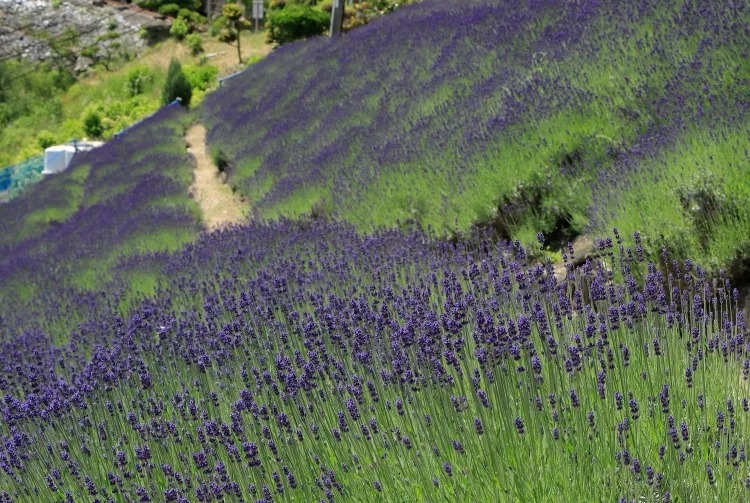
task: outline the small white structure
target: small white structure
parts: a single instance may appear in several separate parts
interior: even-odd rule
[[[57,145],[45,149],[44,158],[44,167],[42,174],[46,175],[51,174],[58,173],[65,170],[72,160],[76,153],[76,148],[71,145]]]
[[[44,168],[41,174],[46,175],[58,173],[64,171],[70,164],[75,155],[80,152],[88,151],[101,146],[104,142],[79,142],[75,141],[68,144],[53,146],[45,149],[44,158]]]

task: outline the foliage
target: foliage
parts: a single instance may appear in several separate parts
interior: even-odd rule
[[[180,9],[179,5],[172,3],[164,4],[158,7],[158,12],[164,16],[177,17]]]
[[[304,5],[294,4],[288,4],[285,8],[277,10],[273,10],[269,12],[267,23],[268,37],[268,42],[273,43],[283,44],[296,40],[310,37],[322,34],[328,29],[330,21],[330,17],[323,12]]]
[[[86,135],[91,138],[101,138],[104,132],[104,128],[101,115],[95,110],[90,109],[84,112],[83,119],[83,130]]]
[[[41,130],[37,135],[37,142],[40,148],[44,150],[45,149],[52,146],[56,143],[56,139],[54,133],[46,130]]]
[[[409,0],[377,0],[375,1],[366,1],[354,3],[352,9],[346,13],[343,28],[345,32],[367,24],[373,20],[385,14],[392,12],[397,8],[409,4]],[[330,13],[331,4],[327,3],[323,8]]]
[[[737,344],[745,324],[728,294],[691,263],[675,265],[675,276],[685,279],[684,302],[670,302],[665,274],[642,258],[621,239],[597,242],[604,259],[558,282],[549,267],[532,262],[520,246],[475,239],[448,245],[420,233],[379,232],[363,237],[344,224],[319,219],[300,222],[257,223],[203,236],[181,251],[97,260],[110,267],[109,281],[94,296],[55,286],[59,271],[40,278],[56,309],[42,309],[33,304],[14,315],[19,300],[10,297],[0,308],[7,332],[21,334],[3,345],[4,410],[13,416],[12,431],[27,454],[11,476],[1,472],[3,490],[18,498],[29,486],[53,495],[63,486],[75,497],[116,495],[126,500],[203,498],[206,490],[247,501],[262,495],[291,500],[439,501],[543,501],[553,486],[555,501],[675,501],[740,501],[745,493],[744,433],[750,425],[745,344]],[[165,192],[147,189],[156,184],[173,195],[185,185],[167,183],[156,161],[178,162],[179,135],[169,134],[171,155],[120,166],[110,160],[126,148],[151,153],[169,130],[154,127],[135,141],[97,155],[83,185],[99,200],[50,228],[47,238],[55,237],[57,267],[84,281],[87,271],[70,268],[70,261],[108,253],[95,243],[116,239],[125,219],[144,218]],[[190,224],[162,207],[136,227]],[[71,254],[73,222],[97,232]],[[137,284],[139,295],[131,303],[124,302],[124,286]],[[649,279],[639,286],[630,271],[642,271]],[[131,190],[125,190],[117,176],[133,176]],[[50,258],[42,253],[27,266],[37,265]],[[82,441],[70,442],[70,427]],[[32,323],[46,330],[23,330]]]
[[[190,103],[192,95],[192,88],[182,69],[181,64],[173,57],[169,65],[167,76],[162,92],[162,104],[165,105],[172,102],[177,98],[180,98],[183,105],[187,107]]]
[[[750,213],[747,34],[742,31],[743,6],[703,2],[516,2],[497,0],[438,0],[415,4],[337,41],[319,40],[284,47],[207,98],[199,114],[209,127],[209,150],[252,205],[257,221],[199,236],[194,202],[185,196],[192,179],[181,130],[192,118],[178,105],[167,108],[0,208],[0,360],[2,457],[0,500],[247,501],[743,501],[747,499],[750,355],[741,295],[717,265],[736,253],[732,270],[747,278]],[[548,253],[564,263],[543,263],[519,242],[548,243],[539,230],[562,215],[599,233],[594,256],[576,268],[572,248]],[[503,222],[515,243],[470,227],[488,211],[510,212]],[[458,230],[452,243],[434,237],[447,227]],[[344,217],[370,233],[357,232]]]
[[[0,61],[0,126],[4,126],[20,118],[38,113],[54,113],[60,105],[58,97],[60,93],[70,87],[74,81],[66,72],[51,68],[47,65],[30,65],[11,60]]]
[[[217,78],[219,71],[217,67],[207,64],[202,64],[198,65],[186,65],[183,67],[183,71],[193,90],[206,91],[215,86],[217,82]]]
[[[172,22],[172,26],[170,28],[170,34],[178,40],[182,40],[190,33],[190,28],[188,24],[185,20],[181,18],[177,18]]]
[[[248,30],[252,25],[244,16],[244,12],[242,6],[236,3],[226,2],[222,7],[223,32],[219,36],[220,40],[231,44],[233,41],[237,49],[238,64],[242,64],[241,42],[240,33],[244,30]]]
[[[126,87],[126,93],[128,97],[132,97],[140,95],[144,93],[147,85],[154,80],[153,70],[152,72],[150,68],[143,66],[138,66],[131,69],[128,73]]]
[[[190,50],[192,55],[196,56],[204,52],[201,36],[195,33],[187,36],[186,39],[186,43]]]
[[[210,149],[210,156],[212,163],[216,166],[218,171],[222,173],[226,172],[229,167],[229,161],[225,153],[220,149],[215,147]]]
[[[743,54],[747,39],[730,34],[735,14],[716,6],[700,17],[690,2],[644,9],[590,3],[547,3],[534,9],[501,1],[470,0],[459,5],[445,1],[410,5],[359,31],[347,44],[318,39],[288,46],[205,98],[202,113],[209,125],[209,141],[224,150],[235,167],[229,181],[250,200],[258,217],[269,219],[307,214],[316,200],[330,199],[336,217],[354,223],[361,230],[413,224],[442,236],[462,235],[480,223],[506,218],[499,235],[531,244],[540,230],[562,241],[582,232],[603,233],[614,227],[643,231],[648,254],[656,260],[666,239],[674,241],[680,257],[706,256],[706,263],[719,264],[733,255],[730,235],[744,242],[737,231],[747,217],[742,214],[721,213],[734,222],[712,236],[711,251],[701,251],[695,228],[672,189],[678,185],[674,167],[662,169],[659,159],[671,142],[687,140],[670,166],[694,166],[696,158],[719,157],[712,146],[717,139],[695,140],[711,131],[746,130],[745,106],[749,75]],[[721,155],[725,168],[714,168],[719,179],[745,161],[738,135],[729,152]],[[668,170],[672,193],[663,198],[647,196],[655,176],[663,177]],[[674,47],[670,57],[642,51],[642,47]],[[493,18],[508,20],[508,30],[498,30]],[[641,224],[653,216],[655,226],[646,234]],[[691,134],[684,124],[700,124],[702,133]],[[665,213],[674,227],[656,222]],[[646,200],[654,207],[642,212]]]
[[[99,68],[77,82],[67,71],[59,71],[52,63],[36,64],[26,61],[11,60],[0,63],[0,118],[5,117],[8,123],[0,125],[0,166],[5,166],[33,156],[41,152],[37,140],[37,133],[44,129],[54,132],[59,142],[85,136],[82,124],[82,111],[92,106],[100,113],[105,130],[104,138],[155,111],[161,102],[161,90],[167,68],[156,68],[134,62],[120,66],[115,58],[116,66],[112,66],[110,72]],[[3,86],[3,75],[12,76],[9,78]],[[141,91],[134,98],[130,93]]]
[[[142,0],[138,2],[141,7],[162,13],[163,9],[169,12],[174,12],[174,14],[164,14],[167,15],[177,15],[181,8],[196,12],[200,10],[202,4],[201,0]]]

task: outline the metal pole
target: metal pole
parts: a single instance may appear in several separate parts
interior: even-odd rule
[[[252,5],[252,16],[255,21],[255,31],[257,32],[259,29],[259,22],[264,16],[263,0],[253,0]]]
[[[333,0],[331,15],[330,37],[332,38],[340,36],[342,32],[343,22],[344,5],[342,0]]]

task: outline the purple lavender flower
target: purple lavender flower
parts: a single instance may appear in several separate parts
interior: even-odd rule
[[[482,435],[484,431],[481,419],[477,417],[477,418],[474,419],[474,424],[475,430],[478,435]]]
[[[443,468],[446,474],[450,477],[452,476],[453,472],[452,473],[452,468],[449,462],[447,462],[447,461],[443,463]]]
[[[714,471],[711,463],[709,461],[706,465],[706,471],[709,483],[709,484],[714,485],[715,483]]]
[[[577,394],[575,390],[571,388],[570,393],[571,405],[575,408],[579,406],[580,402]]]

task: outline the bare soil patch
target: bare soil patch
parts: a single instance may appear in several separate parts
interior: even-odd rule
[[[220,173],[207,154],[206,149],[206,131],[203,125],[196,123],[189,128],[185,136],[187,152],[195,158],[194,181],[190,188],[190,194],[198,203],[202,212],[204,226],[210,231],[216,230],[232,224],[237,224],[247,220],[244,211],[246,205],[244,200],[232,191],[230,187],[225,183],[225,175]]]

